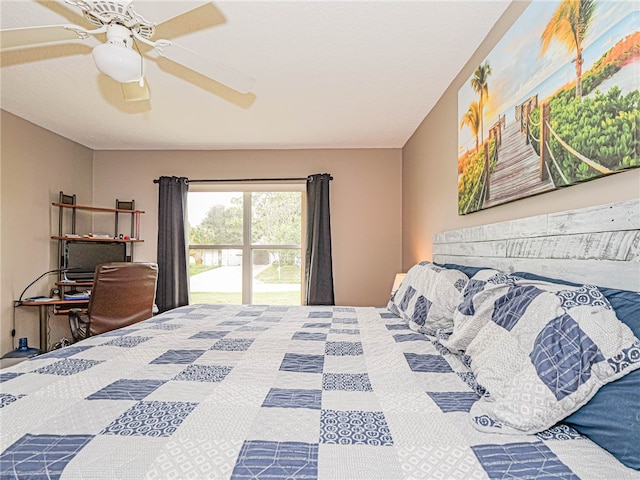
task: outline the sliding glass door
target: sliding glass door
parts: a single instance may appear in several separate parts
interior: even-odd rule
[[[190,280],[190,303],[273,304],[300,305],[302,300],[301,288],[302,280],[302,191],[296,191],[190,191],[188,199]]]

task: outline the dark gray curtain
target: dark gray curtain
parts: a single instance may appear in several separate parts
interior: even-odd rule
[[[307,178],[306,188],[307,200],[307,230],[305,260],[305,282],[306,286],[305,305],[335,305],[332,265],[329,187],[331,176],[325,173],[312,175]]]
[[[157,254],[158,272],[158,278],[156,302],[160,313],[189,303],[188,292],[188,278],[186,224],[186,210],[188,187],[188,179],[184,177],[163,177],[159,178],[158,236]]]

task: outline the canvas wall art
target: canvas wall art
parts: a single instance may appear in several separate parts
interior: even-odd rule
[[[559,0],[555,1],[533,1],[491,52],[480,64],[458,92],[458,213],[465,214],[640,166],[640,1]]]

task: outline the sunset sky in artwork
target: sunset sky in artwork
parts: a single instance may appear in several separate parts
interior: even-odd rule
[[[514,106],[537,92],[540,100],[553,93],[560,87],[575,80],[574,52],[570,53],[566,47],[554,39],[543,57],[541,51],[541,36],[560,1],[533,1],[483,61],[489,61],[492,71],[488,79],[489,99],[485,104],[484,125],[484,139],[488,130],[497,120],[499,115],[506,115],[506,122],[514,121]],[[584,45],[584,74],[600,56],[627,35],[637,30],[640,23],[640,1],[601,1],[597,3],[593,22],[590,27]],[[478,95],[470,85],[469,78],[458,92],[458,124],[472,102],[478,100]],[[469,128],[465,126],[459,132],[459,155],[475,144],[475,140]],[[640,65],[637,61],[633,67],[640,72]]]

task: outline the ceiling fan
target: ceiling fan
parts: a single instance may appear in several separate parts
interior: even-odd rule
[[[92,55],[98,70],[121,84],[125,100],[133,101],[150,99],[145,75],[146,67],[145,56],[152,58],[162,57],[225,85],[241,93],[248,93],[255,83],[254,79],[216,61],[166,39],[154,39],[157,28],[187,14],[192,14],[197,9],[186,11],[159,24],[149,21],[135,11],[133,0],[64,0],[66,4],[79,8],[83,15],[94,28],[87,28],[73,24],[51,25],[0,30],[0,48],[5,49],[14,49],[67,40],[87,39],[91,36],[106,34],[106,42],[99,44],[93,48]]]

